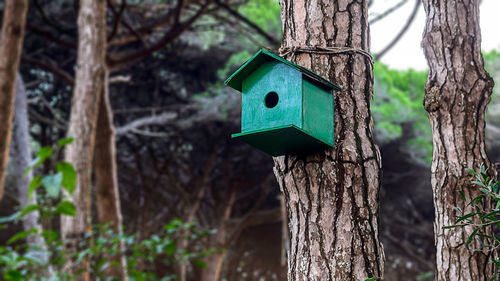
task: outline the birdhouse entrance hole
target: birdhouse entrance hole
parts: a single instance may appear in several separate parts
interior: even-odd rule
[[[279,98],[278,94],[277,93],[273,91],[274,92],[269,92],[265,97],[264,102],[265,100],[265,106],[268,108],[273,108],[278,104]]]

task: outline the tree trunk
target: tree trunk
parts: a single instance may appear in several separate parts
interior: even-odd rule
[[[74,142],[67,146],[65,152],[65,160],[73,165],[77,173],[77,181],[75,190],[71,198],[76,207],[77,213],[75,217],[61,216],[61,231],[67,250],[74,253],[78,250],[78,242],[82,240],[86,232],[90,231],[89,216],[89,187],[91,183],[90,176],[95,137],[96,125],[100,99],[103,90],[106,72],[105,62],[106,42],[106,0],[80,0],[80,6],[78,20],[79,41],[77,60],[77,68],[68,133],[68,137],[74,137]],[[80,275],[77,280],[89,280],[89,274],[87,270],[85,273]],[[74,272],[75,267],[68,265],[67,270]]]
[[[13,126],[14,128],[13,140],[11,144],[10,155],[10,162],[12,166],[12,175],[16,189],[21,208],[25,208],[29,205],[33,204],[37,204],[36,192],[30,197],[28,194],[28,187],[33,177],[31,169],[25,176],[24,171],[32,160],[30,145],[30,137],[29,130],[27,96],[21,76],[17,74],[16,89]],[[43,230],[39,220],[41,216],[37,210],[29,213],[23,221],[23,226],[24,230],[28,231],[34,228],[39,230],[40,234]],[[38,234],[27,236],[26,242],[40,249],[45,253],[47,250],[47,246],[44,238]],[[40,254],[36,257],[47,263],[49,259],[48,254]],[[44,273],[44,277],[49,277],[52,272],[50,265]]]
[[[114,232],[119,234],[123,234],[122,223],[122,217],[118,186],[116,162],[115,137],[113,122],[112,112],[109,100],[107,74],[106,80],[103,86],[104,89],[100,104],[97,122],[94,166],[95,176],[95,183],[97,204],[98,218],[99,224],[103,225],[109,223]],[[126,260],[124,255],[119,255],[113,260],[120,263],[121,267],[112,266],[107,269],[108,276],[112,276],[123,280],[127,280],[126,265]],[[119,246],[123,249],[123,245]]]
[[[472,250],[481,247],[475,239],[467,248],[464,244],[473,229],[468,228],[459,228],[443,230],[444,226],[452,225],[457,217],[453,205],[464,210],[466,202],[461,199],[459,191],[463,190],[468,200],[480,194],[479,190],[471,184],[471,176],[467,169],[478,169],[481,164],[488,168],[491,175],[495,177],[495,170],[485,152],[485,111],[492,92],[493,81],[485,70],[480,48],[481,39],[479,24],[479,1],[449,1],[439,0],[435,1],[423,0],[427,17],[422,45],[430,68],[425,91],[424,105],[429,117],[433,134],[433,157],[431,169],[431,179],[435,209],[435,241],[437,249],[437,280],[488,280],[492,275],[493,265],[489,263],[486,253]]]
[[[288,253],[288,281],[335,280],[362,280],[373,277],[382,278],[384,258],[379,235],[378,217],[379,213],[379,191],[382,173],[380,153],[373,136],[373,122],[370,110],[373,88],[373,77],[371,60],[367,54],[370,50],[367,1],[311,1],[307,0],[291,1],[281,0],[284,37],[282,50],[291,50],[287,58],[319,74],[342,87],[342,91],[335,93],[335,147],[315,154],[299,156],[290,155],[274,158],[274,171],[286,200],[290,243]],[[334,55],[322,53],[318,47],[339,47]]]
[[[221,210],[219,215],[217,215],[217,220],[218,224],[216,228],[217,229],[217,233],[210,235],[208,239],[207,248],[212,249],[226,249],[230,247],[232,243],[228,236],[228,227],[231,214],[236,198],[237,190],[233,189],[227,196],[225,205]],[[228,251],[217,251],[206,257],[206,267],[203,268],[201,272],[201,281],[219,281],[221,276],[223,263]]]
[[[14,103],[16,78],[21,55],[28,4],[28,0],[5,0],[2,29],[0,40],[0,133],[0,200],[3,196],[4,188],[4,182],[10,142]]]

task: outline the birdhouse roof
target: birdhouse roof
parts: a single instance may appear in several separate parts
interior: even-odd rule
[[[246,62],[223,83],[241,92],[242,90],[242,83],[244,79],[258,68],[264,63],[270,61],[278,61],[298,70],[304,74],[304,78],[320,84],[320,85],[329,89],[340,91],[341,88],[315,73],[301,66],[297,65],[278,56],[264,49],[262,49]]]

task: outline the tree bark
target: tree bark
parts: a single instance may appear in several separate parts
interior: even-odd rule
[[[123,235],[121,206],[120,202],[117,175],[116,160],[115,137],[113,122],[112,112],[109,100],[109,95],[108,91],[109,87],[106,74],[106,80],[103,86],[104,89],[100,104],[97,122],[94,167],[98,218],[99,224],[103,225],[109,223],[112,230],[118,234]],[[107,275],[118,278],[121,280],[128,280],[126,270],[126,260],[124,255],[119,255],[112,259],[120,263],[121,267],[112,266],[107,269]],[[124,244],[119,246],[123,250]]]
[[[28,108],[26,92],[24,86],[21,76],[17,75],[13,126],[14,130],[13,137],[13,141],[11,145],[9,160],[12,166],[12,175],[17,193],[18,198],[21,208],[25,208],[29,205],[33,204],[37,204],[36,192],[30,197],[28,193],[29,184],[33,178],[31,169],[25,176],[24,171],[32,160],[31,154],[28,115]],[[28,231],[34,228],[41,233],[43,229],[40,223],[40,215],[38,211],[34,211],[29,213],[23,221],[23,226],[24,230]],[[29,235],[26,239],[27,243],[40,249],[45,253],[47,250],[47,246],[44,238],[39,234]],[[38,254],[37,257],[47,263],[49,259],[48,253]],[[49,265],[47,270],[43,273],[45,277],[49,277],[52,273],[52,269]]]
[[[4,188],[4,182],[10,142],[15,96],[15,85],[22,49],[28,4],[28,0],[6,0],[5,3],[0,41],[0,133],[0,200],[3,196]]]
[[[333,280],[364,280],[372,277],[381,278],[383,274],[383,250],[379,237],[379,191],[382,173],[380,153],[373,136],[373,122],[370,110],[370,102],[373,91],[373,77],[371,59],[360,51],[370,52],[367,4],[365,0],[324,1],[320,2],[307,0],[293,1],[281,0],[284,37],[282,47],[290,49],[308,47],[349,47],[357,50],[330,55],[297,50],[296,55],[290,54],[286,57],[341,86],[343,90],[335,93],[335,147],[315,154],[305,155],[290,155],[274,158],[274,171],[285,198],[288,217],[288,228],[290,241],[288,253],[288,281]]]
[[[467,248],[464,244],[473,229],[468,228],[459,228],[443,230],[444,226],[453,225],[457,215],[453,209],[454,205],[464,210],[466,203],[461,199],[459,191],[463,190],[468,201],[480,194],[479,190],[471,184],[471,176],[467,169],[478,169],[481,164],[487,168],[492,177],[496,177],[495,170],[487,156],[485,148],[485,111],[492,92],[494,82],[485,70],[480,48],[481,40],[479,21],[479,1],[449,1],[439,0],[433,1],[423,0],[427,18],[422,44],[429,66],[429,73],[425,91],[424,105],[429,117],[433,134],[433,156],[431,170],[431,179],[435,209],[435,219],[434,223],[437,265],[437,280],[488,280],[493,274],[493,265],[488,261],[487,253],[473,250],[481,247],[475,239]]]
[[[73,165],[77,173],[77,184],[71,199],[76,207],[77,213],[75,217],[61,216],[61,231],[65,246],[69,251],[75,253],[78,249],[78,243],[83,239],[86,232],[90,231],[89,216],[89,187],[91,183],[90,176],[94,147],[96,124],[100,100],[103,90],[106,72],[105,62],[106,42],[106,0],[81,0],[78,19],[79,45],[77,59],[77,68],[68,133],[68,137],[74,137],[74,142],[67,146],[65,152],[65,160]],[[78,280],[89,280],[89,274],[87,270],[76,279]],[[67,270],[74,271],[74,267],[68,265]]]

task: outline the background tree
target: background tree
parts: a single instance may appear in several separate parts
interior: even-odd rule
[[[77,173],[77,183],[73,194],[71,198],[76,208],[76,216],[72,217],[66,216],[61,216],[61,233],[69,252],[77,252],[78,244],[90,230],[89,217],[90,197],[89,188],[92,181],[90,177],[94,147],[96,126],[98,111],[106,77],[105,55],[106,51],[106,2],[102,0],[82,0],[79,4],[78,26],[79,30],[77,68],[68,131],[67,136],[74,138],[74,142],[67,146],[65,150],[65,160],[74,166]],[[79,276],[79,280],[89,280],[88,273]],[[73,267],[67,270],[75,271]]]
[[[381,183],[381,164],[380,153],[373,136],[373,122],[370,110],[370,102],[373,92],[373,65],[369,54],[368,1],[329,1],[320,3],[307,1],[281,1],[284,38],[282,48],[283,53],[290,53],[287,58],[298,64],[310,69],[344,88],[335,94],[335,148],[311,155],[291,155],[275,158],[275,174],[285,197],[288,214],[290,244],[288,252],[288,280],[362,280],[373,277],[381,278],[383,274],[383,251],[379,238],[379,190]]]
[[[4,181],[7,162],[9,151],[15,96],[15,90],[16,80],[22,49],[22,45],[24,38],[24,32],[28,7],[28,0],[6,0],[4,8],[2,28],[0,40],[0,74],[0,118],[1,130],[0,139],[0,199],[2,198],[4,189]]]
[[[29,187],[30,183],[33,179],[33,175],[31,170],[25,173],[26,168],[33,160],[31,154],[28,114],[27,96],[23,80],[18,72],[16,83],[16,90],[13,125],[13,134],[11,146],[9,153],[9,161],[12,181],[6,181],[6,183],[12,182],[17,192],[17,196],[21,207],[25,208],[33,204],[37,204],[36,190],[33,194],[29,195]],[[43,227],[40,222],[40,215],[39,211],[34,211],[29,213],[23,221],[23,229],[28,232],[36,228],[41,234]],[[37,234],[33,234],[26,237],[26,242],[35,246],[43,250],[47,250],[45,238]],[[37,257],[45,262],[49,261],[49,255],[41,254]],[[45,277],[49,277],[53,269],[49,266],[45,272]]]
[[[484,165],[493,179],[496,177],[496,172],[486,153],[485,136],[485,112],[491,96],[494,82],[485,70],[481,49],[481,34],[479,26],[479,1],[435,1],[423,0],[427,18],[422,44],[429,67],[429,71],[424,100],[424,105],[429,117],[433,134],[433,154],[431,170],[431,181],[433,190],[435,210],[435,221],[434,226],[436,247],[437,247],[437,280],[488,280],[492,275],[492,265],[489,261],[487,252],[477,251],[481,246],[480,242],[475,240],[467,247],[462,246],[472,232],[472,228],[443,229],[444,226],[452,225],[458,215],[453,207],[456,206],[462,210],[467,208],[466,203],[481,193],[471,182],[471,175],[467,169],[478,170],[480,165]],[[463,191],[466,200],[461,199],[459,191]]]

